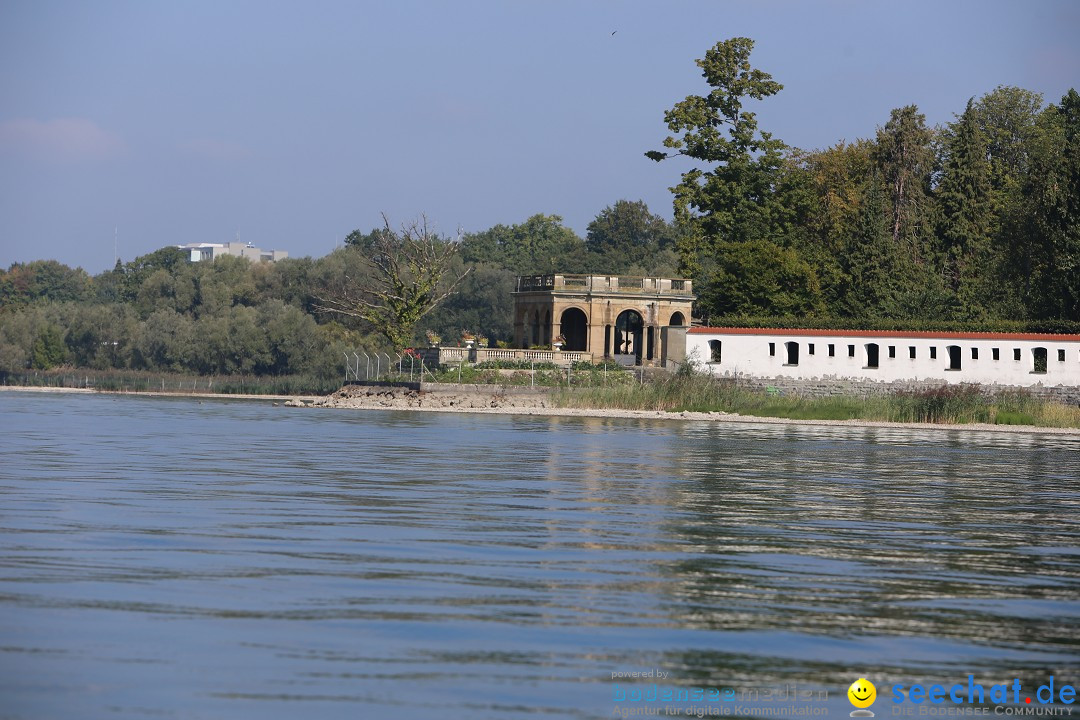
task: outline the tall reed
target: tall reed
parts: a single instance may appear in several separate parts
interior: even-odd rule
[[[626,384],[614,387],[591,387],[560,391],[555,396],[555,403],[564,407],[625,409],[675,412],[688,411],[733,413],[750,416],[834,420],[856,419],[880,421],[965,424],[971,423],[1010,424],[1080,428],[1080,408],[1037,398],[1023,391],[988,392],[976,385],[943,386],[936,388],[863,397],[854,395],[819,397],[744,388],[727,379],[716,379],[701,373],[684,371],[654,379],[644,384]]]

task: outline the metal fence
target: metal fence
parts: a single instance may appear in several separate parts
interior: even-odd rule
[[[611,362],[598,367],[591,367],[591,353],[556,353],[551,351],[493,350],[482,358],[482,362],[507,361],[521,364],[510,368],[490,367],[477,371],[477,349],[463,348],[406,349],[400,354],[360,351],[345,352],[345,384],[367,382],[430,382],[530,386],[606,386],[611,383],[644,382],[645,368],[622,368]],[[577,354],[582,359],[560,364],[551,360],[566,360]]]
[[[343,353],[345,357],[345,383],[367,381],[402,381],[407,380],[412,381],[435,380],[434,375],[419,353],[408,350],[398,354],[379,352],[356,351]]]

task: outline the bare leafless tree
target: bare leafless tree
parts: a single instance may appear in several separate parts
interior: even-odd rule
[[[324,296],[317,297],[316,310],[358,318],[368,323],[397,349],[404,348],[411,342],[418,321],[454,292],[472,268],[468,268],[459,274],[449,275],[451,262],[458,251],[457,243],[442,239],[430,229],[426,218],[403,225],[400,232],[395,232],[384,213],[384,231],[378,232],[366,260],[371,277],[361,282],[348,277],[341,287],[326,291]]]

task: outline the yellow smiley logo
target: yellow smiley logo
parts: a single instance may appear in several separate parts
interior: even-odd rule
[[[876,689],[874,685],[865,678],[860,678],[848,687],[848,698],[852,705],[861,709],[866,708],[873,704],[876,698]]]

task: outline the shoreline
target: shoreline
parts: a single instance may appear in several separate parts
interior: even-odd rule
[[[0,386],[0,391],[156,397],[172,397],[188,399],[237,400],[255,400],[282,403],[289,407],[354,410],[466,413],[558,417],[587,417],[607,419],[628,419],[660,421],[721,422],[782,425],[963,431],[1030,434],[1039,433],[1080,437],[1080,428],[1068,428],[977,423],[960,424],[950,423],[911,423],[865,420],[794,419],[719,412],[706,412],[588,408],[566,408],[541,406],[483,407],[460,405],[425,406],[381,401],[350,401],[355,399],[335,400],[335,396],[306,396],[168,392],[120,391],[79,388],[16,386]]]
[[[62,387],[1,385],[0,391],[40,393],[112,395],[125,396],[191,398],[251,400],[264,400],[278,402],[283,402],[291,400],[299,400],[305,402],[315,402],[323,396],[305,395],[280,395],[184,392],[100,390],[95,388],[74,388]]]

